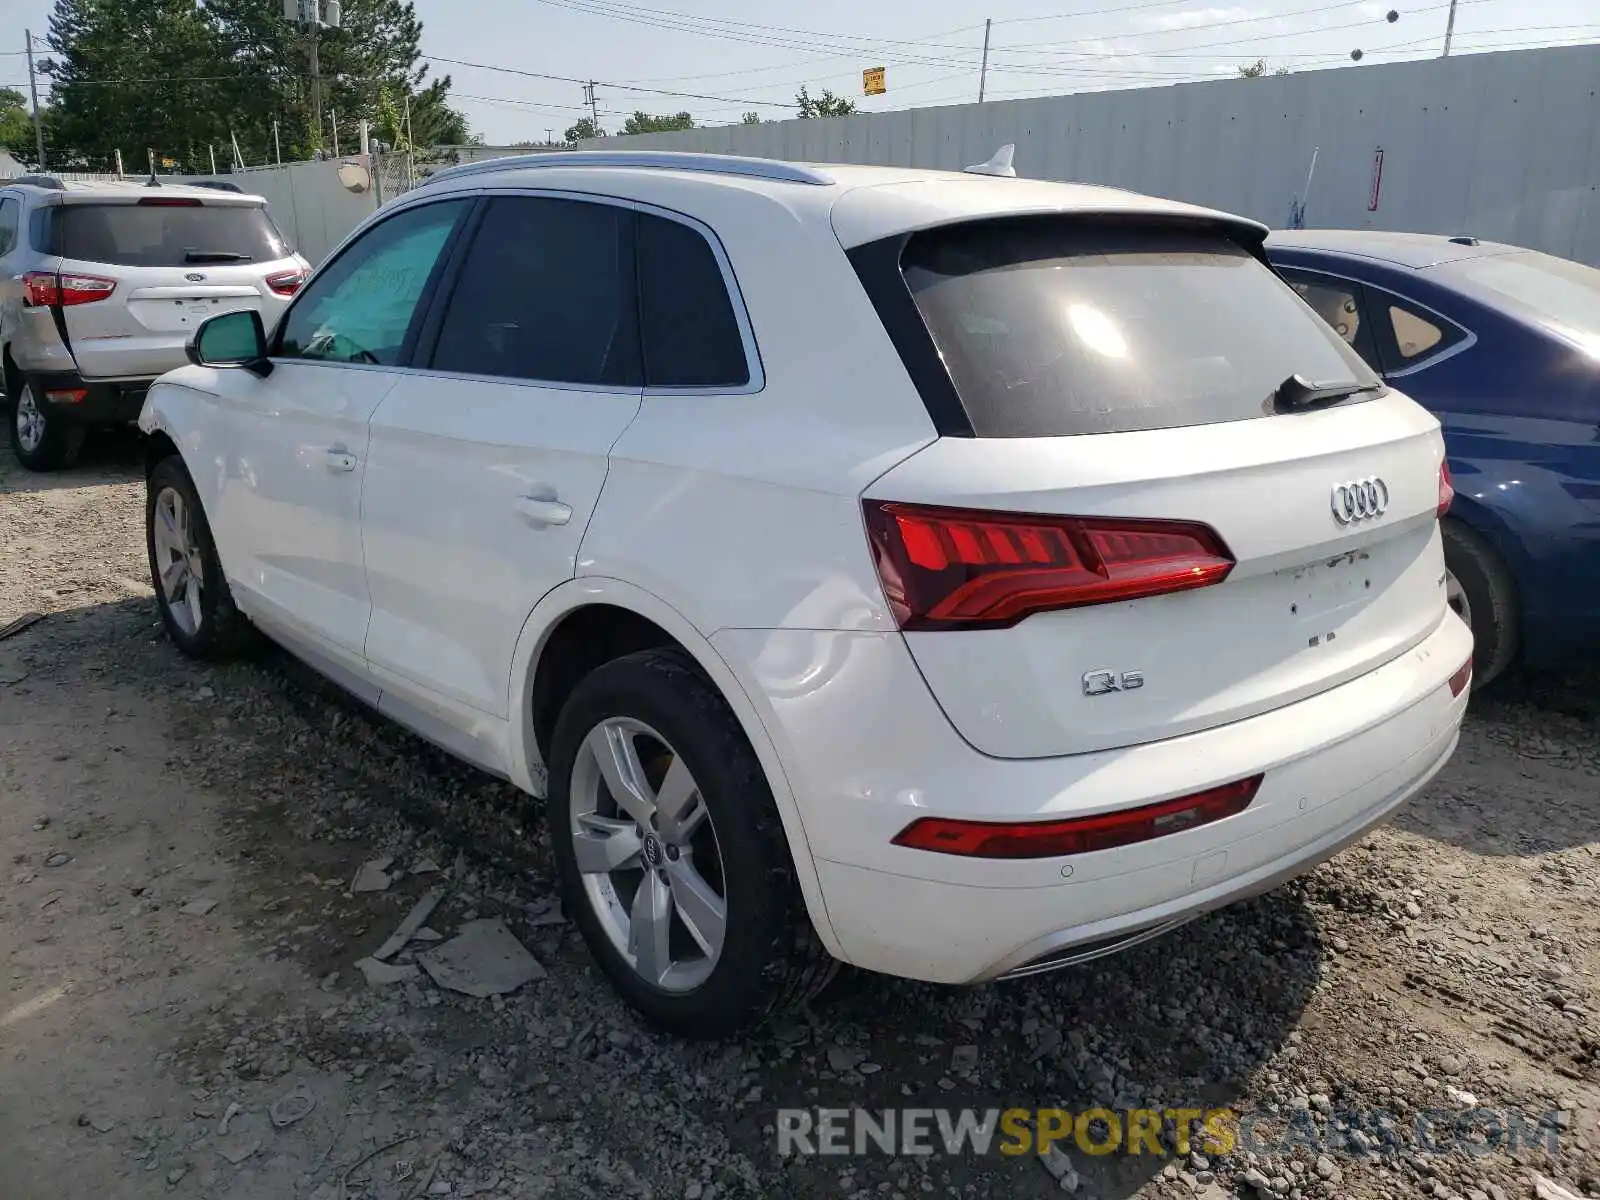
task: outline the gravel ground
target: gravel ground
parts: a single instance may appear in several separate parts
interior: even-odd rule
[[[548,845],[527,799],[390,727],[279,654],[216,670],[183,662],[160,634],[145,573],[138,441],[108,435],[66,475],[34,477],[0,451],[0,625],[30,610],[46,619],[0,644],[0,842],[10,857],[0,903],[0,1126],[7,1200],[75,1198],[603,1197],[1046,1196],[1060,1185],[1036,1156],[779,1158],[773,1128],[779,1105],[1230,1107],[1305,1135],[1295,1147],[1191,1157],[1069,1155],[1078,1196],[1264,1200],[1430,1196],[1485,1200],[1532,1195],[1534,1171],[1576,1195],[1600,1195],[1600,669],[1517,679],[1475,702],[1456,759],[1394,823],[1300,881],[1118,958],[1025,983],[957,991],[847,973],[801,1017],[729,1046],[686,1045],[651,1034],[611,995],[552,901]],[[444,892],[427,925],[447,938],[471,918],[501,917],[548,972],[508,996],[477,999],[434,986],[427,975],[373,987],[357,969],[426,892]],[[1416,1140],[1415,1114],[1432,1109],[1555,1115],[1556,1150],[1428,1146]],[[1314,1141],[1339,1136],[1354,1110],[1391,1113],[1388,1152],[1356,1155]],[[359,867],[393,855],[386,889],[352,892]]]

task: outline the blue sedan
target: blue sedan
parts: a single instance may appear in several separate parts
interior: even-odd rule
[[[1457,497],[1443,528],[1450,600],[1476,635],[1475,684],[1482,687],[1519,657],[1533,664],[1559,662],[1572,653],[1600,648],[1600,270],[1530,250],[1459,237],[1352,231],[1300,230],[1273,234],[1266,245],[1270,259],[1286,279],[1384,378],[1433,412],[1442,424]]]

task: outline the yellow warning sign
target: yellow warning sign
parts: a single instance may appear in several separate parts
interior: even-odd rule
[[[863,91],[866,96],[880,95],[886,93],[886,67],[881,67],[868,68],[863,71]]]

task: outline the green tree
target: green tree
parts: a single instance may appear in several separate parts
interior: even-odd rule
[[[748,111],[743,114],[741,123],[745,125],[758,125],[762,123],[762,119],[758,113],[754,111]]]
[[[606,131],[602,128],[590,117],[583,117],[563,133],[564,141],[570,146],[575,146],[582,140],[607,136]]]
[[[1290,74],[1290,69],[1284,65],[1270,71],[1267,62],[1264,58],[1258,58],[1257,62],[1237,67],[1239,78],[1257,78],[1264,77],[1270,73],[1275,76],[1284,76]]]
[[[22,92],[12,88],[0,88],[0,147],[12,152],[15,157],[30,162],[35,155],[36,143],[35,134],[27,99]]]
[[[694,128],[694,121],[692,116],[687,110],[673,115],[654,115],[641,111],[635,111],[624,123],[620,132],[625,135],[689,130]]]
[[[824,89],[816,99],[810,96],[806,87],[802,86],[796,97],[796,102],[799,110],[797,116],[804,119],[841,116],[856,113],[856,107],[853,100],[837,96],[829,89]]]
[[[284,159],[305,158],[319,145],[330,149],[333,114],[337,114],[342,150],[353,146],[359,120],[372,120],[385,140],[398,144],[399,122],[385,122],[381,101],[386,94],[402,116],[408,97],[416,142],[466,142],[471,136],[465,119],[448,105],[449,77],[432,80],[419,52],[422,27],[410,0],[344,0],[340,28],[317,30],[322,122],[319,132],[310,66],[311,31],[283,19],[281,4],[262,0],[56,0],[47,41],[53,53],[43,68],[53,81],[53,117],[46,152],[80,165],[106,167],[120,147],[130,170],[143,170],[146,146],[190,170],[207,169],[212,145],[221,161],[230,157],[230,137],[236,137],[248,163],[272,160],[275,121]]]

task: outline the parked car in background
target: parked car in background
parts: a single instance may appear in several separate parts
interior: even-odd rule
[[[1268,256],[1297,290],[1376,371],[1440,418],[1457,496],[1443,529],[1452,603],[1470,623],[1476,639],[1475,685],[1488,684],[1521,654],[1528,662],[1558,663],[1571,653],[1600,649],[1600,417],[1600,270],[1531,250],[1469,238],[1357,231],[1275,232],[1267,241]]]
[[[310,265],[287,246],[260,197],[211,188],[116,182],[69,182],[33,175],[0,187],[0,344],[12,447],[23,465],[42,472],[69,465],[77,456],[87,426],[136,421],[150,381],[185,362],[185,345],[200,323],[211,316],[241,309],[257,312],[270,327],[305,278]]]
[[[167,634],[187,655],[219,658],[262,630],[379,710],[477,765],[543,797],[565,907],[618,991],[659,1026],[714,1037],[810,994],[838,959],[881,972],[953,984],[1037,974],[1139,943],[1308,868],[1364,834],[1430,779],[1454,751],[1470,678],[1471,632],[1446,606],[1438,516],[1449,504],[1438,421],[1380,380],[1268,267],[1257,223],[1118,190],[959,174],[643,152],[592,152],[503,159],[449,169],[378,211],[321,266],[269,336],[255,311],[212,318],[198,332],[192,365],[157,382],[146,403],[149,564]]]

